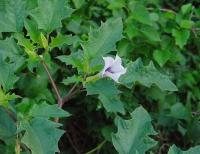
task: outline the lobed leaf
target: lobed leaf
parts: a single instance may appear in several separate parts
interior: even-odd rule
[[[121,18],[117,18],[106,22],[102,24],[100,28],[96,30],[96,28],[94,31],[94,29],[90,31],[88,41],[83,43],[82,45],[84,52],[85,56],[90,59],[99,57],[103,56],[111,51],[115,51],[116,49],[116,42],[122,39],[123,25]]]
[[[0,5],[0,32],[17,32],[22,31],[23,26],[24,24],[24,20],[27,15],[26,5],[27,1],[25,0],[1,0]]]
[[[134,62],[130,62],[127,67],[127,73],[120,77],[120,81],[121,83],[127,85],[125,86],[131,87],[134,83],[138,82],[143,85],[149,87],[153,84],[157,85],[161,90],[172,91],[177,91],[177,87],[172,83],[167,75],[162,74],[157,70],[152,62],[149,63],[149,65],[145,66],[143,64],[141,60],[142,59],[138,59]]]
[[[58,147],[58,142],[64,131],[63,131],[57,128],[61,125],[43,118],[34,118],[28,123],[23,123],[21,127],[25,130],[25,133],[21,141],[31,150],[32,154],[55,154],[55,152],[59,152]]]
[[[30,11],[30,14],[37,23],[39,29],[42,29],[49,33],[58,28],[62,26],[61,21],[66,18],[70,16],[72,14],[73,10],[67,6],[67,4],[65,0],[38,0],[38,7]]]
[[[156,145],[156,141],[149,137],[149,135],[154,135],[156,134],[151,123],[151,118],[147,111],[142,107],[137,107],[131,114],[131,118],[130,120],[126,120],[119,118],[116,123],[117,123],[118,132],[117,133],[112,135],[112,141],[115,148],[118,152],[120,154],[145,154],[145,152],[151,148]]]
[[[15,137],[16,131],[16,126],[14,121],[13,120],[5,110],[4,108],[0,106],[0,139],[3,140],[8,140],[12,138],[13,137]],[[1,104],[1,99],[0,102]]]
[[[39,104],[34,104],[34,105],[31,109],[29,113],[31,115],[29,116],[36,117],[42,117],[46,118],[59,117],[69,117],[70,115],[69,113],[65,111],[60,108],[59,107],[57,104],[51,105],[48,104],[44,102],[45,103]]]
[[[86,84],[85,86],[88,95],[99,95],[99,99],[100,99],[104,107],[107,111],[108,112],[116,112],[125,113],[124,106],[123,108],[123,104],[120,100],[119,96],[118,96],[120,92],[116,87],[114,83],[114,81],[107,79],[100,79],[95,82],[91,82]]]
[[[14,67],[10,64],[9,64],[2,60],[2,57],[0,57],[0,86],[1,84],[3,88],[6,92],[7,91],[15,87],[14,86],[14,85],[18,79],[18,77],[13,73],[15,72]]]
[[[193,147],[186,151],[182,151],[182,150],[176,147],[176,145],[172,145],[174,146],[171,146],[168,152],[168,154],[199,154],[200,152],[200,146],[197,146]]]

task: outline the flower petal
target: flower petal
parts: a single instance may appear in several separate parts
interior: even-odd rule
[[[122,60],[121,59],[117,54],[115,60],[113,63],[111,67],[112,72],[118,73],[119,72],[123,71],[124,67],[122,65]]]
[[[103,57],[103,58],[105,65],[106,68],[110,67],[114,62],[115,60],[111,57]]]
[[[113,73],[115,74],[108,72],[107,73],[106,71],[105,76],[112,78],[115,82],[119,83],[119,81],[118,80],[121,74],[119,73]]]
[[[122,60],[121,59],[117,54],[114,61],[115,64],[122,65]]]
[[[112,57],[103,57],[104,63],[105,63],[104,66],[103,70],[100,72],[101,76],[104,76],[105,70],[111,66],[113,64],[114,60]]]

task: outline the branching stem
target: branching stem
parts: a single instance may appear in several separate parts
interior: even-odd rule
[[[51,75],[47,65],[43,59],[41,62],[43,66],[44,67],[46,72],[47,72],[48,77],[55,92],[57,99],[59,107],[62,107],[63,103],[62,98],[56,85]]]
[[[67,94],[68,95],[64,96],[63,100],[63,104],[62,105],[66,102],[72,97],[73,93],[73,92],[77,86],[78,84],[77,83],[73,85],[73,86]],[[61,107],[62,107],[62,106],[61,105]]]

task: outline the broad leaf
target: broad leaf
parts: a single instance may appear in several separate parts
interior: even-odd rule
[[[36,52],[35,50],[36,48],[30,40],[24,37],[24,35],[20,33],[15,33],[14,36],[16,38],[18,42],[17,41],[18,45],[19,45],[24,47],[23,51],[26,52],[26,53],[28,56],[29,57],[27,61],[28,61],[28,67],[30,70],[34,67],[31,67],[39,61],[39,57]]]
[[[181,30],[173,29],[172,32],[173,37],[174,36],[176,43],[180,48],[183,48],[186,44],[188,40],[190,35],[190,31],[185,29]]]
[[[190,13],[190,11],[191,11],[193,6],[191,5],[193,4],[189,3],[187,4],[186,4],[181,7],[181,11],[184,15]]]
[[[120,76],[120,81],[121,83],[126,85],[126,86],[130,87],[137,82],[138,82],[143,85],[149,87],[153,84],[157,85],[161,90],[173,91],[177,91],[177,89],[175,85],[171,82],[168,76],[161,73],[157,70],[152,62],[150,62],[150,64],[146,66],[144,66],[141,60],[142,59],[138,59],[134,62],[130,62],[127,67],[127,72],[121,78]]]
[[[79,76],[73,75],[75,76],[68,77],[62,81],[63,84],[68,85],[74,83],[78,83],[82,81],[82,78]]]
[[[171,146],[168,152],[168,154],[199,154],[200,152],[200,146],[198,146],[188,149],[190,150],[184,151],[183,151],[175,146],[174,144],[173,146]]]
[[[15,137],[16,130],[16,126],[14,121],[13,120],[5,110],[4,108],[0,107],[0,139],[7,140],[8,140],[13,137]]]
[[[153,56],[156,61],[161,67],[164,66],[165,63],[169,60],[171,56],[171,52],[168,50],[155,50],[153,54]]]
[[[0,59],[0,86],[1,84],[3,88],[6,92],[7,91],[13,88],[15,83],[18,79],[18,78],[14,73],[15,71],[12,65],[7,63],[1,59],[3,58],[1,56]]]
[[[171,109],[169,116],[173,116],[171,117],[178,119],[189,120],[189,119],[191,116],[189,109],[185,107],[182,103],[178,103],[174,104],[172,107],[171,105],[170,111]]]
[[[129,3],[129,7],[132,13],[132,16],[131,17],[137,21],[147,25],[152,25],[152,22],[150,17],[149,14],[148,10],[141,4],[138,2],[132,1]]]
[[[126,112],[124,110],[123,104],[120,100],[118,95],[119,95],[120,92],[116,87],[114,83],[114,81],[107,79],[101,79],[95,82],[92,82],[88,83],[85,85],[87,92],[88,95],[99,95],[99,99],[100,99],[103,105],[108,112],[118,112],[122,113]]]
[[[24,37],[23,34],[19,33],[15,33],[14,37],[18,40],[18,44],[24,47],[26,51],[27,50],[31,52],[35,52],[35,47],[30,41],[30,40]]]
[[[131,117],[133,117],[129,120],[125,120],[121,119],[122,118],[117,119],[117,125],[118,131],[117,133],[112,135],[112,141],[115,148],[118,152],[120,154],[145,154],[145,152],[151,148],[156,145],[156,141],[149,137],[149,135],[154,135],[156,134],[151,123],[151,118],[150,116],[144,108],[140,107],[138,107],[131,113]]]
[[[60,48],[64,45],[69,45],[73,44],[73,40],[74,41],[72,36],[70,35],[66,35],[58,34],[54,39],[53,37],[51,42],[50,45],[51,48],[59,47]]]
[[[23,53],[19,47],[16,43],[13,38],[8,38],[4,40],[0,40],[0,58],[2,57],[3,60],[9,59],[9,63],[11,63],[13,68],[13,70],[17,71],[17,70],[21,68],[21,66],[25,63],[25,59],[22,54]]]
[[[65,111],[60,108],[59,108],[57,104],[51,105],[48,104],[44,102],[44,103],[37,105],[39,104],[34,104],[34,105],[31,109],[29,114],[34,117],[45,117],[43,118],[47,117],[45,118],[58,117],[69,117],[70,115],[69,113]]]
[[[30,123],[23,123],[21,127],[25,130],[25,133],[21,141],[31,150],[32,154],[55,154],[55,152],[59,152],[58,147],[57,145],[60,138],[64,132],[64,131],[61,130],[57,128],[61,126],[59,125],[61,124],[55,123],[46,119],[40,118],[35,118],[31,120]]]
[[[48,86],[48,77],[44,69],[40,64],[37,70],[36,69],[37,75],[33,75],[32,73],[28,73],[24,75],[21,75],[19,80],[18,83],[18,87],[21,91],[26,97],[33,98],[39,100],[39,99],[46,100],[47,100],[53,103],[55,101],[52,92],[47,88]]]
[[[157,42],[158,41],[160,41],[160,35],[158,31],[158,30],[153,27],[149,26],[142,26],[142,28],[140,28],[142,33],[146,36],[149,40]]]
[[[67,4],[65,0],[38,0],[38,7],[33,10],[31,10],[30,15],[34,18],[38,25],[38,28],[41,29],[42,29],[49,33],[53,31],[53,30],[62,26],[61,21],[61,20],[65,19],[65,18],[70,16],[73,10],[71,8],[67,7]]]
[[[101,27],[99,29],[91,30],[89,34],[89,38],[88,41],[83,43],[82,46],[84,50],[84,52],[87,58],[89,58],[100,57],[111,51],[115,51],[116,49],[116,42],[122,39],[123,24],[121,19],[119,18],[112,20],[102,23]]]
[[[86,2],[83,0],[72,0],[74,4],[76,9],[78,9]]]
[[[27,35],[30,36],[31,40],[35,43],[37,43],[41,45],[42,45],[41,41],[40,32],[38,28],[37,24],[34,20],[26,19],[25,22],[25,27],[27,31]]]
[[[67,64],[65,65],[72,65],[72,66],[81,70],[83,70],[83,52],[81,51],[77,51],[79,52],[71,53],[71,54],[67,56],[68,55],[62,55],[57,57],[59,60],[65,63]]]
[[[8,144],[6,145],[0,144],[0,153],[3,154],[15,154],[15,146],[13,141],[13,144]]]
[[[23,26],[24,20],[27,14],[26,9],[26,0],[1,0],[0,5],[0,32],[18,32],[22,30]]]
[[[190,29],[191,29],[194,24],[194,22],[189,20],[182,20],[180,24],[181,28]]]

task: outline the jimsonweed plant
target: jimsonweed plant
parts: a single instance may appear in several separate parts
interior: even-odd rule
[[[183,4],[179,7],[170,2],[126,0],[104,0],[100,1],[66,0],[0,0],[0,154],[52,154],[56,153],[71,154],[90,154],[94,153],[111,154],[143,154],[147,153],[188,154],[200,154],[200,133],[199,112],[200,108],[199,71],[200,60],[198,55],[200,50],[199,42],[200,12],[198,2]]]

